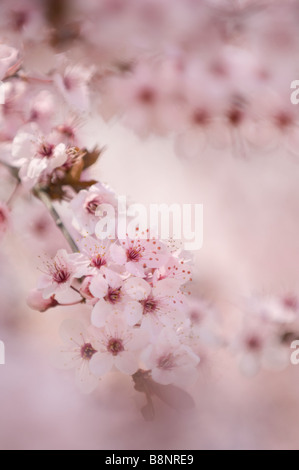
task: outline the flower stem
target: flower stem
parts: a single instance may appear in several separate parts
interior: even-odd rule
[[[8,207],[12,205],[12,203],[17,195],[20,188],[20,182],[18,181],[12,193],[6,203]]]
[[[66,228],[63,223],[60,216],[54,207],[51,200],[48,195],[45,191],[39,188],[33,188],[33,194],[44,203],[50,214],[54,220],[57,226],[61,231],[69,244],[73,252],[79,252],[79,249],[75,242]],[[0,164],[6,167],[9,171],[13,177],[17,179],[18,183],[15,189],[6,204],[10,204],[15,195],[19,188],[21,181],[18,174],[18,169],[15,168],[7,163],[0,160]]]
[[[50,214],[55,222],[57,227],[59,228],[69,244],[73,252],[79,252],[79,251],[78,247],[70,234],[63,223],[60,216],[54,207],[50,198],[47,193],[43,190],[36,187],[33,191],[36,197],[42,201],[48,210]]]

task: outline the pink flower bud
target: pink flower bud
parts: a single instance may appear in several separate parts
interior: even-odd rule
[[[81,286],[80,291],[81,295],[92,304],[93,304],[97,303],[98,299],[95,298],[90,291],[90,285],[93,278],[92,276],[87,276],[84,280]]]
[[[35,289],[30,292],[30,293],[27,299],[27,302],[28,306],[34,310],[41,312],[46,312],[48,309],[56,307],[59,303],[55,300],[54,296],[49,299],[44,299],[41,291]]]

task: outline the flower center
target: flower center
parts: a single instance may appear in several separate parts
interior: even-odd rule
[[[67,91],[71,91],[72,90],[78,86],[78,80],[73,76],[69,75],[65,75],[63,78],[63,82],[65,87]]]
[[[122,293],[121,292],[121,288],[115,289],[111,289],[113,288],[109,287],[108,293],[104,299],[112,304],[115,304],[119,302],[121,298]]]
[[[253,351],[257,351],[261,349],[262,347],[262,343],[260,339],[256,336],[251,336],[246,340],[246,344],[249,350]]]
[[[162,369],[168,371],[172,370],[175,366],[175,359],[172,353],[167,354],[159,358],[158,364],[157,368]]]
[[[142,248],[140,247],[138,248],[131,248],[127,250],[127,258],[128,262],[139,262],[142,258]]]
[[[94,354],[98,353],[97,352],[90,343],[87,343],[83,345],[81,349],[81,356],[83,360],[85,360],[90,361]]]
[[[298,308],[298,300],[295,296],[289,295],[290,296],[286,296],[283,300],[283,306],[291,310],[296,311]]]
[[[113,338],[111,338],[107,346],[107,351],[113,355],[113,356],[117,356],[120,353],[124,351],[124,348],[122,340]]]
[[[232,126],[237,127],[241,124],[244,118],[244,114],[243,114],[242,110],[241,110],[237,108],[232,108],[234,109],[229,110],[228,114],[227,112],[227,117],[229,121]]]
[[[100,198],[94,198],[86,203],[85,208],[87,212],[91,215],[95,215],[98,208],[101,203],[102,202],[98,199]]]
[[[16,30],[20,31],[26,24],[29,20],[29,13],[26,11],[25,10],[23,11],[19,10],[21,11],[17,11],[13,12],[13,19],[12,17],[13,24]]]
[[[66,267],[59,266],[57,263],[54,263],[54,269],[52,275],[54,283],[55,282],[58,284],[63,284],[67,282],[70,278],[71,276],[69,272]]]
[[[60,133],[64,135],[68,138],[70,139],[74,139],[75,137],[75,133],[73,128],[69,125],[65,124],[66,125],[61,125],[57,127],[57,129]]]
[[[54,144],[42,143],[38,151],[38,156],[39,154],[40,158],[50,158],[53,156],[54,148]]]
[[[149,86],[144,86],[143,88],[139,90],[138,95],[137,97],[140,102],[145,105],[149,105],[153,104],[156,100],[156,94],[154,89]]]
[[[144,316],[146,314],[153,313],[157,310],[158,306],[157,301],[156,301],[152,298],[148,298],[148,299],[141,301],[141,303],[143,307],[143,312]]]
[[[99,269],[103,266],[107,264],[106,260],[105,259],[102,255],[98,254],[94,256],[91,261],[91,266],[96,268]]]
[[[196,109],[198,110],[195,110],[192,116],[192,122],[196,125],[200,126],[204,126],[208,123],[209,119],[209,115],[208,114],[205,110],[201,109]]]
[[[193,324],[199,324],[203,318],[203,316],[201,312],[193,310],[190,314],[190,319]]]

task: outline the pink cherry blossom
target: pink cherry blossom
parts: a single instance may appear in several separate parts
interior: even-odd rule
[[[187,386],[196,380],[196,368],[200,361],[199,357],[187,346],[180,344],[176,334],[163,328],[155,344],[149,345],[142,354],[142,359],[147,369],[151,370],[153,380],[163,385],[174,384],[181,386]]]
[[[155,270],[153,277],[154,282],[168,278],[174,279],[180,282],[181,286],[185,284],[192,281],[192,269],[190,261],[182,256],[178,255],[179,256],[173,255],[169,259],[162,267]]]
[[[1,246],[0,290],[3,301],[0,323],[20,331],[17,305],[22,303],[22,282],[30,282],[30,266],[45,251],[48,260],[41,268],[42,274],[36,288],[28,296],[28,306],[42,313],[56,307],[53,315],[42,315],[54,321],[67,306],[84,324],[68,321],[63,324],[61,334],[67,345],[62,348],[62,367],[75,367],[78,385],[86,393],[94,390],[103,376],[114,368],[128,375],[139,373],[133,379],[125,378],[148,402],[143,411],[145,418],[155,399],[169,391],[178,391],[171,384],[187,387],[196,380],[199,365],[215,363],[228,374],[236,362],[244,374],[253,375],[262,370],[281,370],[288,366],[290,355],[290,341],[299,337],[299,296],[296,290],[296,216],[298,205],[295,195],[299,151],[298,2],[273,0],[76,0],[70,1],[2,0],[0,8],[0,82],[5,101],[0,107],[0,160],[1,198],[0,209],[0,238],[9,231]],[[98,173],[106,180],[115,178],[130,198],[137,191],[141,199],[164,200],[189,198],[207,204],[207,245],[199,256],[184,252],[182,240],[163,241],[153,237],[153,227],[136,228],[136,237],[117,225],[109,240],[102,240],[103,227],[110,215],[103,205],[112,207],[111,222],[116,222],[122,208],[121,199],[103,183],[98,181]],[[252,295],[239,307],[236,300],[241,289],[251,292],[262,287],[253,282],[272,286],[291,285],[290,290]],[[128,152],[144,143],[147,160],[126,160]],[[102,169],[95,166],[99,153],[95,146],[110,144]],[[260,206],[266,210],[254,211],[254,229],[250,210]],[[12,319],[6,315],[7,304],[12,305]],[[261,261],[255,274],[253,260]],[[212,212],[221,216],[215,223]],[[15,273],[9,273],[15,261]],[[215,307],[207,298],[215,298]],[[246,162],[232,157],[246,157]],[[29,277],[22,274],[24,265]]]
[[[84,269],[85,261],[80,253],[68,254],[66,250],[59,250],[56,256],[53,260],[47,262],[45,266],[46,270],[42,277],[39,279],[38,288],[42,291],[44,299],[49,299],[54,295],[70,289],[74,279],[82,277],[82,269]]]
[[[90,106],[90,101],[88,83],[90,80],[92,75],[92,71],[79,66],[74,67],[68,66],[65,70],[63,74],[57,74],[53,77],[58,89],[69,105],[80,111],[88,111]]]
[[[283,343],[281,336],[274,332],[270,325],[262,323],[256,325],[252,325],[246,328],[246,330],[242,332],[236,345],[236,349],[238,352],[239,363],[241,372],[248,376],[254,376],[263,368],[270,370],[282,370],[288,366],[289,362],[289,346]]]
[[[99,300],[93,308],[91,319],[93,325],[97,327],[103,327],[107,318],[114,313],[119,313],[124,310],[128,297],[123,288],[123,280],[120,275],[104,267],[101,273],[94,277],[90,284],[89,290],[93,296]]]
[[[245,374],[251,376],[257,374],[262,368],[270,370],[281,370],[287,367],[289,360],[289,345],[285,338],[289,336],[292,329],[296,330],[295,322],[298,318],[298,300],[296,295],[290,294],[279,296],[271,295],[257,296],[246,303],[246,309],[243,316],[243,323],[237,336],[232,342],[233,351],[238,355],[241,371]]]
[[[259,295],[248,299],[247,306],[248,312],[258,317],[262,320],[279,324],[288,324],[293,322],[299,318],[299,299],[296,294],[288,293],[280,295]]]
[[[158,240],[138,237],[131,239],[127,237],[126,240],[120,240],[120,244],[116,243],[111,247],[111,255],[113,260],[118,264],[126,268],[127,272],[135,276],[144,277],[147,269],[153,269],[161,267],[167,262],[169,255],[167,248],[163,243]]]
[[[91,360],[97,352],[101,345],[95,336],[91,333],[79,322],[72,320],[65,320],[61,326],[60,331],[60,335],[65,344],[65,346],[61,348],[55,359],[55,365],[60,368],[68,370],[71,369],[76,369],[76,381],[77,385],[82,392],[87,394],[93,392],[99,384],[99,380],[92,372],[90,366]]]
[[[83,236],[95,234],[95,228],[100,218],[96,215],[98,207],[102,204],[109,204],[116,208],[117,205],[115,195],[102,184],[98,183],[90,188],[89,190],[82,190],[71,202],[70,206],[74,215],[74,225]]]
[[[89,262],[86,269],[86,275],[97,275],[101,271],[103,267],[107,267],[111,263],[110,251],[111,241],[107,240],[100,241],[92,237],[83,238],[79,245],[81,250],[80,250],[83,255],[85,255]]]
[[[98,301],[98,299],[94,297],[90,291],[90,285],[93,279],[93,276],[86,276],[83,281],[80,288],[80,293],[87,302],[87,303],[91,305],[95,305]]]
[[[137,329],[128,328],[120,318],[116,318],[113,316],[108,318],[105,324],[105,327],[99,330],[98,334],[100,345],[98,352],[92,357],[90,364],[90,369],[96,376],[101,377],[111,371],[114,365],[121,373],[132,375],[137,371],[139,366],[138,359],[136,352],[142,348],[145,339],[143,332]]]
[[[43,132],[47,134],[52,130],[52,122],[55,112],[55,104],[54,95],[47,90],[43,90],[29,102],[29,106],[26,110],[26,116],[28,123],[32,122],[37,124],[38,128]]]
[[[12,155],[15,166],[20,167],[20,177],[25,185],[30,189],[39,181],[51,174],[55,169],[61,167],[67,160],[67,151],[65,144],[56,142],[52,135],[44,137],[36,127],[22,130],[16,135],[12,145]]]
[[[173,279],[166,279],[159,281],[153,286],[141,278],[130,277],[124,284],[124,289],[131,299],[126,304],[124,312],[129,325],[134,325],[141,322],[151,325],[153,323],[167,325],[170,327],[179,328],[184,322],[185,316],[184,312],[185,302],[184,294],[179,290],[180,284]]]
[[[45,27],[45,22],[42,17],[41,4],[33,0],[13,0],[13,2],[6,2],[1,20],[0,19],[1,29],[8,29],[9,32],[17,37],[21,34],[25,40],[36,41],[38,37],[40,41],[47,34],[47,30]]]

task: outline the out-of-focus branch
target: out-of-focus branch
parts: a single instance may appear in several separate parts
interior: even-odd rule
[[[9,171],[12,176],[18,180],[19,183],[20,181],[20,179],[18,174],[19,170],[16,168],[1,160],[0,161],[0,165],[4,166]]]
[[[55,222],[57,226],[61,231],[69,244],[73,252],[77,252],[79,251],[78,247],[68,231],[63,223],[59,214],[54,207],[52,202],[50,198],[46,192],[42,189],[37,187],[33,189],[33,193],[37,198],[43,202]],[[0,164],[6,167],[14,178],[16,178],[19,184],[21,182],[18,173],[18,169],[12,166],[5,162],[1,161],[0,160]]]
[[[50,198],[47,193],[43,190],[36,187],[33,191],[35,196],[42,202],[43,202],[55,222],[57,226],[61,231],[69,244],[73,252],[77,252],[79,251],[78,247],[70,234],[63,223],[59,214],[54,207],[52,202]]]

